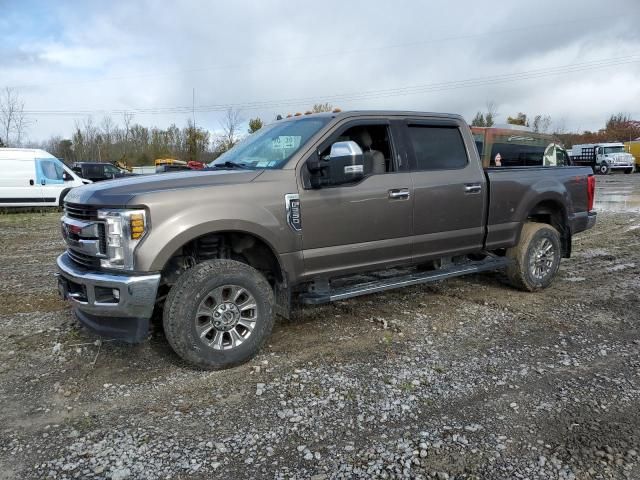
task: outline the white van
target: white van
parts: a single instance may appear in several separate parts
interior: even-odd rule
[[[60,160],[43,150],[18,148],[0,148],[0,207],[37,206],[61,206],[65,196],[71,188],[92,182],[78,176]]]

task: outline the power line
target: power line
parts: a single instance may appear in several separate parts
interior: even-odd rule
[[[133,114],[138,115],[179,114],[199,112],[205,112],[224,111],[230,108],[245,110],[272,109],[308,105],[319,101],[344,102],[412,95],[456,89],[477,87],[581,72],[606,69],[612,67],[640,62],[640,54],[596,60],[565,65],[504,74],[434,83],[352,93],[325,95],[297,98],[195,106],[155,107],[128,109],[58,110],[25,110],[25,114],[33,116],[72,116]]]

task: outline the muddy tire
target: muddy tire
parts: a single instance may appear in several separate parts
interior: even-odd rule
[[[199,264],[185,272],[171,289],[164,307],[163,324],[166,337],[171,346],[180,357],[194,366],[205,369],[224,369],[243,363],[254,357],[272,330],[274,296],[272,288],[260,272],[246,264],[231,260],[210,260]]]
[[[507,275],[509,283],[516,288],[526,291],[534,291],[546,288],[551,284],[559,268],[561,256],[561,248],[560,237],[557,230],[548,224],[538,223],[525,223],[522,229],[519,242],[516,246],[507,250],[507,257],[512,261],[507,270]]]

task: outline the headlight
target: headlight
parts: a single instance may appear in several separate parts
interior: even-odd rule
[[[135,248],[140,241],[144,236],[147,230],[146,212],[142,210],[105,209],[98,211],[98,218],[104,221],[105,227],[105,238],[106,242],[105,249],[106,259],[101,259],[101,266],[107,268],[112,268],[134,270],[134,260],[133,256]]]

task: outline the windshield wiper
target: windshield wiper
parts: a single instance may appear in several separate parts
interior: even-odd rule
[[[224,163],[220,164],[213,164],[213,167],[219,168],[240,169],[249,169],[249,168],[246,163],[237,163],[230,161],[225,161]]]

